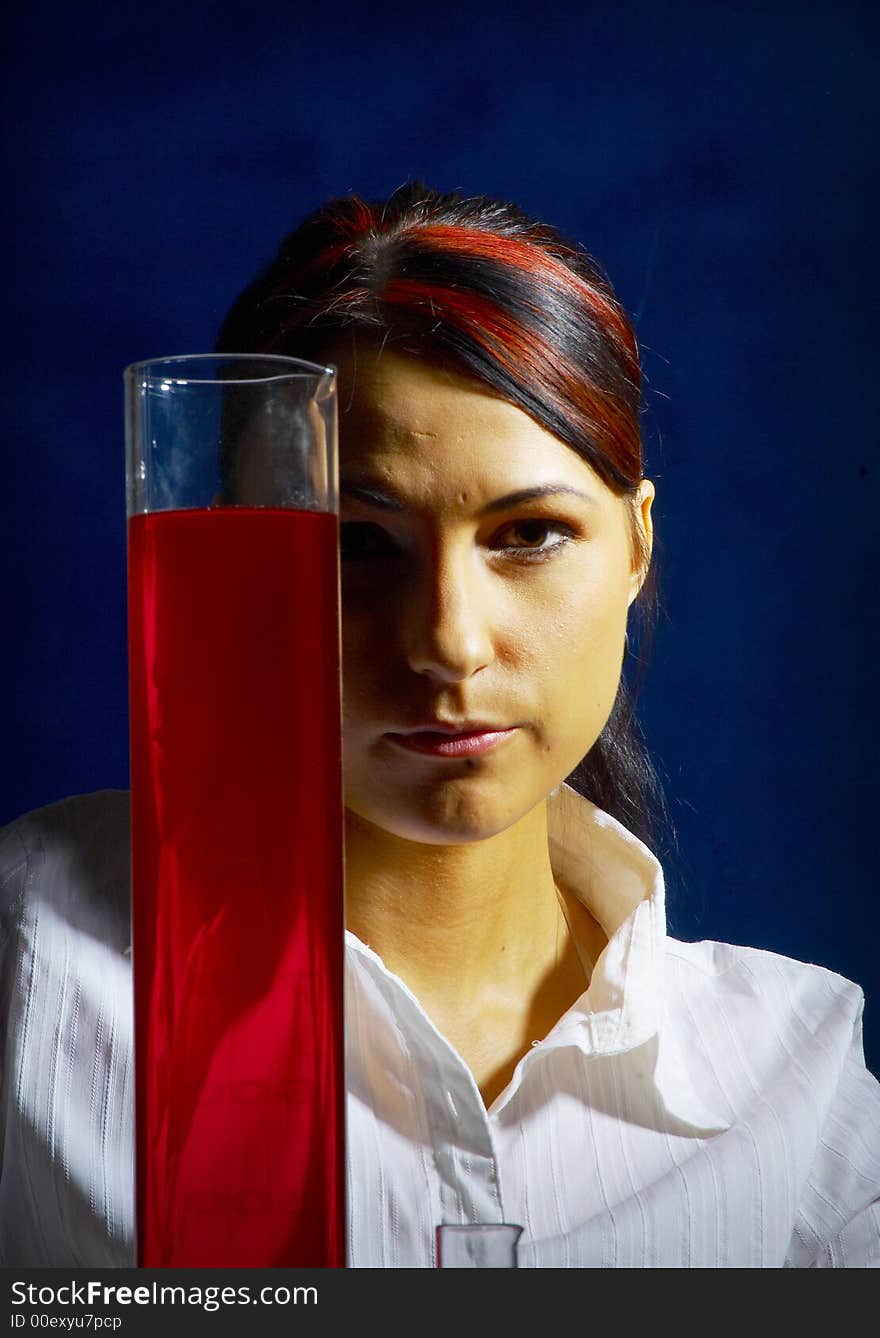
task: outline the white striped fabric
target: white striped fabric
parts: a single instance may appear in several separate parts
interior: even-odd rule
[[[583,996],[530,1051],[488,1113],[467,1067],[404,985],[365,944],[348,934],[346,987],[348,1110],[349,1263],[356,1267],[435,1267],[436,1227],[507,1224],[523,1227],[516,1254],[519,1267],[847,1267],[880,1265],[880,1087],[863,1065],[860,1031],[862,997],[858,987],[828,971],[764,952],[714,943],[685,944],[666,937],[661,870],[651,853],[615,821],[563,786],[551,799],[551,858],[557,879],[586,900],[610,939]],[[133,1263],[130,962],[128,910],[128,799],[120,792],[73,798],[26,816],[0,833],[0,951],[4,1026],[0,1190],[0,1265],[105,1266]],[[456,1232],[456,1250],[477,1257],[481,1251]]]

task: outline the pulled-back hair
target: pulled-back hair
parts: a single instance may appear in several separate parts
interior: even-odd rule
[[[345,338],[389,343],[433,361],[448,361],[486,384],[576,451],[617,495],[633,500],[644,472],[640,425],[641,377],[636,337],[606,277],[589,254],[511,204],[487,198],[436,192],[417,182],[395,191],[387,201],[367,202],[355,196],[329,201],[283,240],[277,255],[236,300],[222,325],[217,352],[280,354],[320,361]],[[665,813],[662,792],[635,718],[634,700],[645,666],[645,650],[657,618],[657,597],[653,569],[631,504],[630,527],[633,555],[649,571],[636,603],[638,640],[627,661],[639,666],[631,687],[623,674],[611,714],[595,745],[568,779],[582,793],[645,840],[655,842]]]

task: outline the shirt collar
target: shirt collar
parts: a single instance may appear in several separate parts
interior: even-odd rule
[[[574,1023],[585,1024],[592,1052],[608,1054],[627,1050],[656,1034],[659,1022],[659,1004],[662,999],[666,929],[664,880],[661,866],[651,851],[619,822],[565,784],[551,794],[548,804],[548,825],[551,867],[556,881],[563,884],[588,910],[601,927],[609,942],[591,972],[590,986],[569,1015]],[[572,936],[583,958],[587,947],[579,940],[576,921],[571,923]]]
[[[609,940],[592,970],[588,989],[555,1026],[543,1046],[574,1044],[590,1055],[611,1055],[644,1046],[653,1063],[653,1083],[670,1117],[693,1131],[719,1131],[729,1124],[705,1104],[689,1077],[686,1055],[669,1009],[664,877],[661,866],[649,848],[617,820],[564,784],[553,791],[548,800],[548,827],[551,866],[555,877],[588,909]],[[572,936],[583,957],[586,945],[578,942],[576,923],[572,923]]]

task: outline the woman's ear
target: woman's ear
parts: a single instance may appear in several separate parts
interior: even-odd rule
[[[633,562],[629,605],[635,600],[643,584],[649,570],[653,545],[653,532],[652,507],[656,492],[653,482],[646,478],[641,480],[637,492],[630,499],[633,528]]]

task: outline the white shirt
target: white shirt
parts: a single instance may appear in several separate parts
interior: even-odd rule
[[[519,1063],[510,1082],[487,1112],[471,1072],[402,981],[351,933],[346,941],[346,1025],[349,1263],[356,1267],[435,1267],[436,1226],[510,1223],[520,1225],[519,1267],[690,1267],[879,1266],[880,1256],[880,1086],[864,1067],[861,1043],[862,991],[830,971],[765,952],[710,942],[687,944],[666,937],[662,870],[647,848],[613,819],[563,786],[550,801],[551,862],[555,877],[587,904],[609,938],[584,994]],[[21,818],[0,833],[0,945],[5,1023],[0,1181],[0,1265],[104,1266],[133,1264],[131,1005],[127,794],[105,792],[69,799]]]

